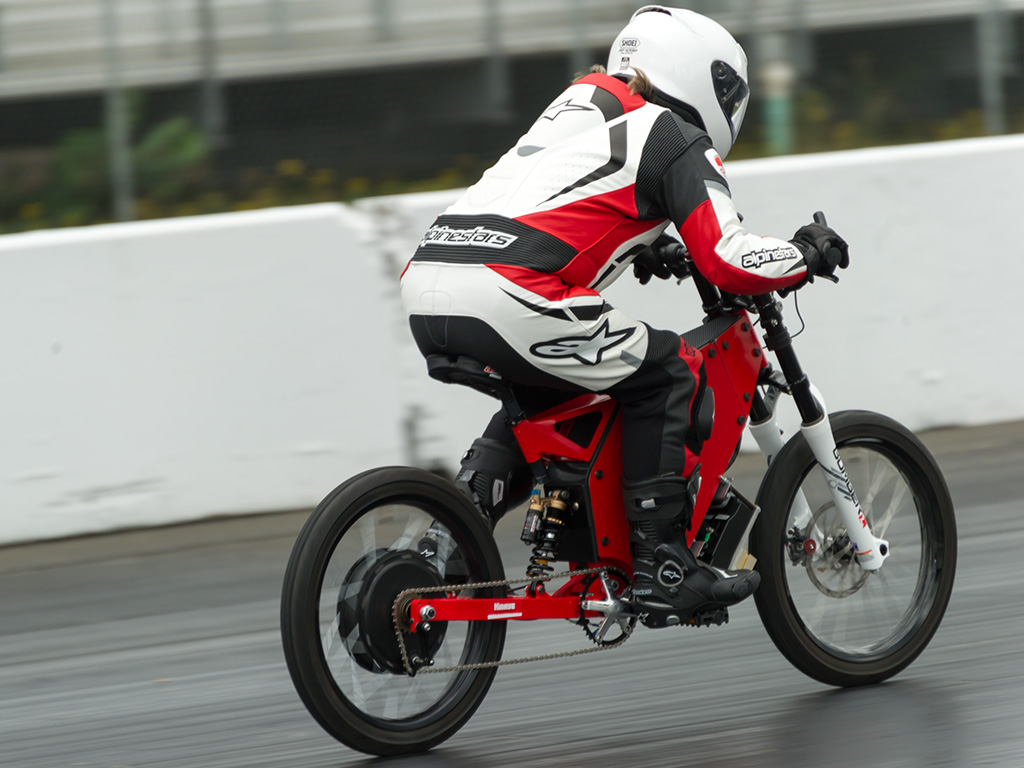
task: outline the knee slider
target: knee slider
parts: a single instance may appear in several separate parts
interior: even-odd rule
[[[528,497],[533,485],[533,476],[521,452],[493,439],[479,438],[474,441],[462,460],[461,467],[455,481],[456,485],[488,517],[493,527],[509,509],[524,501]]]
[[[691,426],[694,430],[701,447],[711,436],[713,429],[715,408],[714,403],[714,392],[702,382],[697,400],[694,404],[691,420]]]

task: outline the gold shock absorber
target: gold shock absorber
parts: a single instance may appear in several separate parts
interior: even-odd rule
[[[549,562],[558,558],[558,544],[564,524],[564,517],[568,510],[567,499],[569,495],[567,491],[554,491],[550,496],[540,497],[539,493],[532,496],[527,518],[527,527],[533,528],[536,543],[533,548],[526,574],[528,578],[541,579],[555,570]],[[539,581],[529,586],[529,592],[534,593],[539,589],[543,592],[543,585]]]

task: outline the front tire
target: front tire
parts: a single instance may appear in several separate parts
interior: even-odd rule
[[[878,572],[864,571],[856,562],[845,527],[840,520],[824,476],[803,436],[797,434],[780,452],[768,470],[757,497],[762,512],[751,534],[750,546],[763,581],[754,598],[765,627],[776,646],[795,667],[822,683],[845,687],[877,683],[902,671],[923,651],[939,626],[952,591],[957,553],[954,510],[946,483],[932,455],[908,429],[886,417],[866,411],[843,411],[830,417],[836,443],[873,534],[889,541],[890,555]]]
[[[454,486],[423,470],[393,467],[368,471],[339,486],[316,508],[299,535],[286,570],[281,607],[281,627],[285,658],[296,689],[311,714],[331,735],[355,750],[382,756],[424,751],[452,736],[470,718],[485,697],[496,671],[494,667],[408,676],[401,658],[391,611],[396,597],[403,589],[503,580],[500,556],[486,520]],[[437,622],[422,644],[408,631],[403,636],[416,652],[427,655],[439,668],[500,660],[505,634],[505,622]],[[458,593],[464,596],[499,598],[505,594],[503,586]]]

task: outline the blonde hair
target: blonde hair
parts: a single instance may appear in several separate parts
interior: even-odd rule
[[[628,79],[627,84],[633,94],[639,95],[647,100],[652,100],[654,96],[654,87],[646,74],[641,69],[635,69],[635,74]],[[586,73],[578,73],[571,83],[575,84],[590,74],[606,74],[606,68],[599,64],[594,64]]]

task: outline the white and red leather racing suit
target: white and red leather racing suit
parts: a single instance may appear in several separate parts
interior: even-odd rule
[[[625,271],[635,256],[671,224],[677,227],[697,269],[714,284],[732,293],[756,294],[791,286],[805,278],[803,252],[787,241],[750,234],[741,226],[721,161],[706,133],[663,107],[647,102],[616,77],[591,73],[559,95],[512,148],[432,224],[402,276],[402,295],[416,342],[423,353],[466,354],[494,367],[507,379],[539,388],[538,404],[581,391],[608,393],[624,404],[624,476],[636,480],[693,470],[700,446],[687,431],[704,387],[701,355],[672,332],[654,329],[606,303],[599,292]],[[484,436],[513,443],[500,415],[492,421]]]

